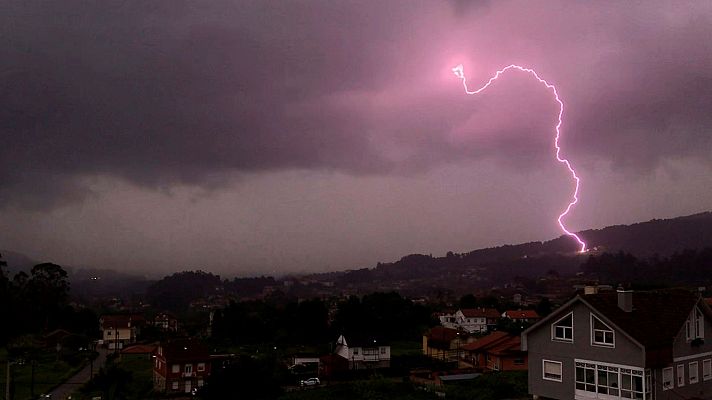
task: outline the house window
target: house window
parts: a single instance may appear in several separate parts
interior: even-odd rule
[[[691,362],[690,361],[688,370],[689,378],[689,382],[690,384],[694,384],[698,382],[698,362]]]
[[[522,358],[515,358],[513,362],[514,365],[524,365],[524,359]]]
[[[353,351],[353,355],[357,355],[359,354],[359,350],[358,348],[354,348]]]
[[[178,383],[179,382],[175,381],[173,382],[172,383],[172,389],[174,390],[178,390]]]
[[[707,360],[703,360],[703,380],[706,381],[712,379],[712,359],[705,359]]]
[[[112,335],[112,331],[108,330],[106,333],[107,336],[111,336]]]
[[[691,313],[686,321],[685,327],[686,331],[686,340],[692,340],[698,338],[704,338],[704,317],[701,311],[697,307],[696,306]]]
[[[580,360],[576,360],[575,388],[577,393],[585,397],[608,396],[615,398],[644,399],[644,385],[643,371],[638,369],[599,364],[591,361]],[[586,394],[578,392],[588,392]]]
[[[380,349],[380,353],[381,355],[385,355],[386,353],[386,349],[385,347],[381,347]]]
[[[645,371],[645,399],[648,400],[652,400],[652,381],[651,370],[649,369]]]
[[[570,313],[565,316],[557,321],[552,325],[552,340],[571,342],[573,342],[573,313]]]
[[[202,387],[204,385],[204,381],[203,379],[199,379],[197,382],[197,386],[200,387]]]
[[[621,382],[620,389],[621,397],[626,398],[643,399],[643,379],[641,371],[621,368],[620,378]]]
[[[673,380],[673,368],[671,367],[667,367],[669,368],[664,368],[662,374],[663,386],[663,390],[666,390],[673,389],[674,385]]]
[[[543,379],[553,381],[562,382],[562,363],[560,362],[547,360],[543,360]]]
[[[615,337],[614,332],[609,326],[604,323],[598,318],[591,313],[591,324],[592,330],[591,332],[592,344],[602,346],[613,347],[615,346],[614,339]]]
[[[173,364],[172,367],[172,373],[179,373],[180,369],[179,365],[177,364]]]
[[[191,374],[192,372],[192,368],[193,368],[192,364],[185,364],[184,369],[184,373],[187,374]]]
[[[680,364],[678,365],[677,366],[677,387],[681,387],[685,385],[684,368],[684,364]]]
[[[197,371],[201,372],[205,370],[205,363],[198,363],[197,367]]]

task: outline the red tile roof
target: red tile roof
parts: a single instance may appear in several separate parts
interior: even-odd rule
[[[444,341],[449,342],[455,339],[462,333],[455,329],[448,328],[440,326],[434,326],[426,336],[431,340],[440,341]]]
[[[499,344],[505,340],[510,336],[507,332],[499,331],[494,332],[481,338],[474,342],[464,345],[463,349],[470,351],[474,351],[483,350],[490,346]]]
[[[157,345],[133,345],[135,346],[130,346],[125,348],[120,352],[123,354],[149,354],[153,353],[156,349]]]
[[[510,354],[517,353],[521,352],[521,337],[517,335],[510,335],[506,340],[502,341],[488,349],[488,353],[495,355],[505,355]]]

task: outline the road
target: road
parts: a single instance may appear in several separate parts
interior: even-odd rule
[[[72,393],[84,384],[90,380],[92,371],[91,362],[76,374],[50,392],[52,399],[57,399],[64,400]],[[104,364],[109,351],[104,348],[99,348],[98,351],[99,355],[93,362],[93,372],[95,375]]]

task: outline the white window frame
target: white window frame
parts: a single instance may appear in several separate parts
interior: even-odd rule
[[[691,384],[695,384],[699,382],[699,366],[697,361],[693,361],[695,362],[690,362],[688,365],[688,369],[689,383]]]
[[[676,369],[677,377],[677,387],[681,387],[685,386],[685,365],[683,364],[678,364]]]
[[[178,390],[178,381],[173,381],[171,386],[172,388],[172,390]]]
[[[702,364],[703,366],[703,381],[706,381],[712,379],[712,359],[705,359]]]
[[[200,372],[201,372],[205,370],[205,363],[198,363],[197,366],[197,371]]]
[[[573,310],[557,320],[551,324],[551,339],[552,341],[568,343],[574,343],[574,325]],[[558,323],[565,319],[571,316],[571,327],[562,327],[565,329],[571,329],[571,339],[556,337],[556,327]]]
[[[663,390],[669,390],[673,389],[675,384],[674,379],[673,368],[671,367],[666,367],[668,368],[663,368],[662,373],[662,386]],[[669,374],[669,383],[667,386],[665,383],[665,378],[666,374]]]
[[[191,364],[185,364],[184,367],[184,373],[187,374],[192,374],[193,372],[193,365]]]
[[[180,365],[178,364],[172,364],[171,368],[171,372],[174,373],[179,373],[180,371]]]
[[[615,348],[615,330],[610,327],[609,325],[604,322],[598,317],[591,313],[590,316],[590,328],[591,344],[592,346],[601,347]],[[603,333],[605,341],[605,332],[611,332],[612,339],[612,343],[600,342],[596,341],[595,336],[596,331],[604,332]],[[609,330],[602,330],[594,328],[594,319],[605,326]]]
[[[704,316],[700,309],[696,306],[695,306],[688,317],[685,324],[686,340],[689,341],[699,338],[704,338]]]
[[[562,382],[563,378],[563,363],[559,361],[558,361],[543,359],[542,362],[542,378],[545,380],[557,382]],[[554,364],[558,364],[560,372],[559,379],[555,378],[549,377],[546,376],[546,365],[547,363]]]

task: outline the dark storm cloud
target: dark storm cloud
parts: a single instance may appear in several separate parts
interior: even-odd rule
[[[213,185],[224,173],[298,168],[339,170],[359,174],[424,170],[460,157],[500,157],[514,168],[529,167],[547,160],[555,107],[546,91],[524,78],[503,82],[485,98],[466,97],[447,69],[452,63],[472,61],[473,81],[481,81],[490,71],[514,61],[532,65],[557,84],[567,100],[564,143],[570,155],[605,159],[627,168],[649,169],[665,157],[709,156],[712,121],[712,56],[710,6],[705,3],[672,4],[545,4],[534,8],[526,3],[414,2],[211,2],[204,6],[193,2],[58,2],[54,4],[19,2],[0,8],[0,201],[34,207],[72,201],[83,196],[81,177],[97,175],[118,176],[148,187],[169,187],[176,184]]]

